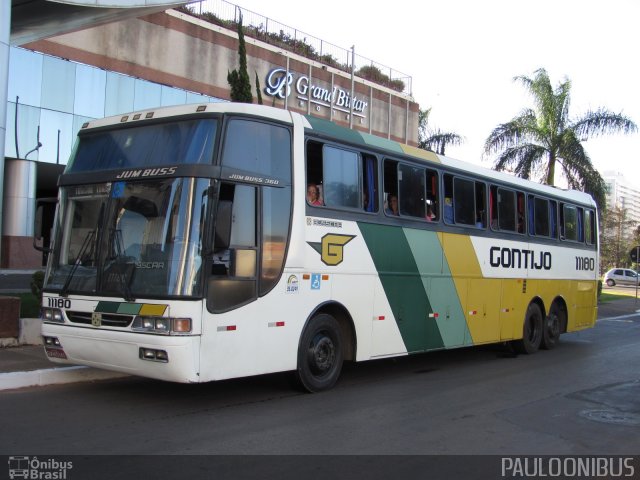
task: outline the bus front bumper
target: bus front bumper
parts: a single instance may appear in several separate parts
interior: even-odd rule
[[[52,362],[87,366],[151,378],[182,383],[199,383],[199,355],[200,335],[159,335],[102,329],[84,328],[63,324],[43,323],[42,334],[47,356]]]

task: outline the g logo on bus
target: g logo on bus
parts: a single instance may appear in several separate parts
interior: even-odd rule
[[[92,326],[96,327],[100,327],[102,322],[102,314],[98,312],[93,312],[91,318],[91,320]]]
[[[344,246],[356,237],[352,235],[334,234],[326,234],[322,239],[321,243],[315,242],[308,242],[309,245],[321,255],[322,262],[329,266],[336,266],[343,262],[344,258]]]

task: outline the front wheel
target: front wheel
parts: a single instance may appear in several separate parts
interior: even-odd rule
[[[332,388],[337,381],[341,372],[343,361],[342,341],[339,324],[330,314],[319,314],[311,319],[305,329],[301,338],[298,351],[298,364],[296,372],[297,380],[302,387],[309,392],[317,392]]]
[[[525,315],[523,330],[523,336],[522,340],[515,341],[514,344],[515,349],[520,353],[531,354],[536,352],[539,348],[541,344],[543,335],[543,316],[540,308],[537,304],[533,303],[529,305],[529,306]]]
[[[611,287],[615,286],[615,281],[611,279],[608,279],[606,282],[609,287]]]

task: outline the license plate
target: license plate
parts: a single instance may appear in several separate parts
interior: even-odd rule
[[[64,359],[68,359],[65,353],[62,349],[46,347],[45,350],[48,357]]]

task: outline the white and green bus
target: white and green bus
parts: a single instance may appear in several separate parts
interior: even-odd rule
[[[43,293],[43,334],[46,352],[52,361],[84,365],[176,382],[201,382],[293,370],[302,386],[311,392],[333,387],[344,363],[506,341],[525,354],[554,347],[562,333],[593,327],[596,318],[598,273],[597,214],[593,198],[583,193],[544,186],[339,126],[328,121],[272,107],[228,103],[163,108],[89,122],[82,127],[69,162],[59,181],[59,196]]]

